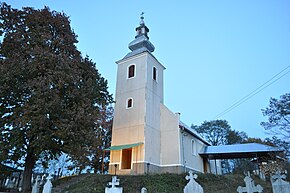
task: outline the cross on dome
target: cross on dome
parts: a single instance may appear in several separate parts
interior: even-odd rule
[[[136,33],[135,40],[131,41],[128,47],[132,51],[138,50],[142,49],[151,52],[153,52],[155,48],[151,42],[150,43],[148,35],[149,29],[145,24],[144,19],[144,12],[141,12],[140,17],[141,20],[138,27],[136,27]]]
[[[144,12],[143,12],[139,15],[141,15],[140,20],[141,18],[140,25],[145,25],[144,20]]]

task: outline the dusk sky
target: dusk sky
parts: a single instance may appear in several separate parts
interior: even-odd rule
[[[290,92],[290,0],[222,0],[202,1],[190,0],[186,1],[154,0],[140,1],[125,0],[119,1],[108,0],[104,1],[92,0],[77,1],[61,0],[9,0],[4,1],[16,8],[29,6],[38,9],[47,6],[52,10],[62,11],[70,17],[72,28],[78,36],[79,42],[77,46],[84,56],[88,55],[97,65],[98,70],[108,80],[110,93],[115,94],[116,76],[117,66],[114,62],[121,59],[129,52],[128,45],[134,38],[135,30],[140,20],[140,13],[144,11],[145,23],[150,30],[149,37],[155,48],[153,55],[166,67],[164,74],[164,93],[165,105],[174,112],[180,112],[182,121],[189,126],[192,124],[199,125],[205,120],[224,119],[228,121],[232,129],[245,132],[251,137],[266,138],[265,130],[260,126],[260,122],[266,120],[260,109],[268,107],[270,97],[278,98],[279,96]],[[224,114],[223,112],[233,105],[237,107]],[[242,99],[246,99],[246,102],[236,103]]]

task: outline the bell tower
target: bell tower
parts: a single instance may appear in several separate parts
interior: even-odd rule
[[[109,174],[145,174],[150,164],[150,171],[155,170],[157,173],[160,165],[161,144],[160,115],[160,105],[163,104],[163,72],[165,68],[153,55],[155,48],[149,40],[149,28],[145,25],[143,13],[140,18],[140,23],[136,30],[136,35],[134,40],[128,46],[131,51],[122,59],[117,62],[117,75],[115,99],[115,107],[112,134],[112,143],[110,149],[110,157]]]

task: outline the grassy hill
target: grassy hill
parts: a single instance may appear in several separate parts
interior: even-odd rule
[[[185,179],[185,174],[180,175],[174,174],[161,174],[159,175],[151,175],[129,176],[117,176],[120,180],[120,184],[123,188],[123,193],[140,193],[141,187],[146,187],[148,193],[183,193],[183,189],[187,182]],[[55,187],[51,193],[103,193],[106,185],[111,179],[111,175],[89,174],[84,174],[79,176],[69,177],[63,178],[54,182],[52,187]],[[218,176],[210,174],[199,174],[197,181],[201,184],[204,189],[204,193],[237,193],[237,186],[245,186],[243,179],[244,179],[244,175],[228,175]],[[263,193],[272,193],[271,185],[270,182],[266,182],[262,181],[256,177],[253,177],[256,185],[260,184],[264,189]]]

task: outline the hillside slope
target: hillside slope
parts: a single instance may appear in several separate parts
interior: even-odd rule
[[[174,174],[162,174],[158,175],[151,175],[129,176],[117,176],[120,180],[120,184],[123,188],[123,193],[140,193],[141,187],[146,187],[148,192],[149,193],[182,193],[183,189],[187,182],[185,179],[185,174],[180,175]],[[53,183],[54,187],[52,193],[103,193],[106,185],[111,179],[111,175],[89,174],[82,175],[71,177],[67,177],[59,180]],[[218,176],[210,174],[199,174],[197,181],[201,184],[204,189],[204,193],[237,193],[237,186],[245,186],[242,175],[228,175]],[[255,177],[254,178],[255,184],[260,184],[264,189],[263,193],[272,193],[271,185],[270,182],[266,182],[262,181]]]

